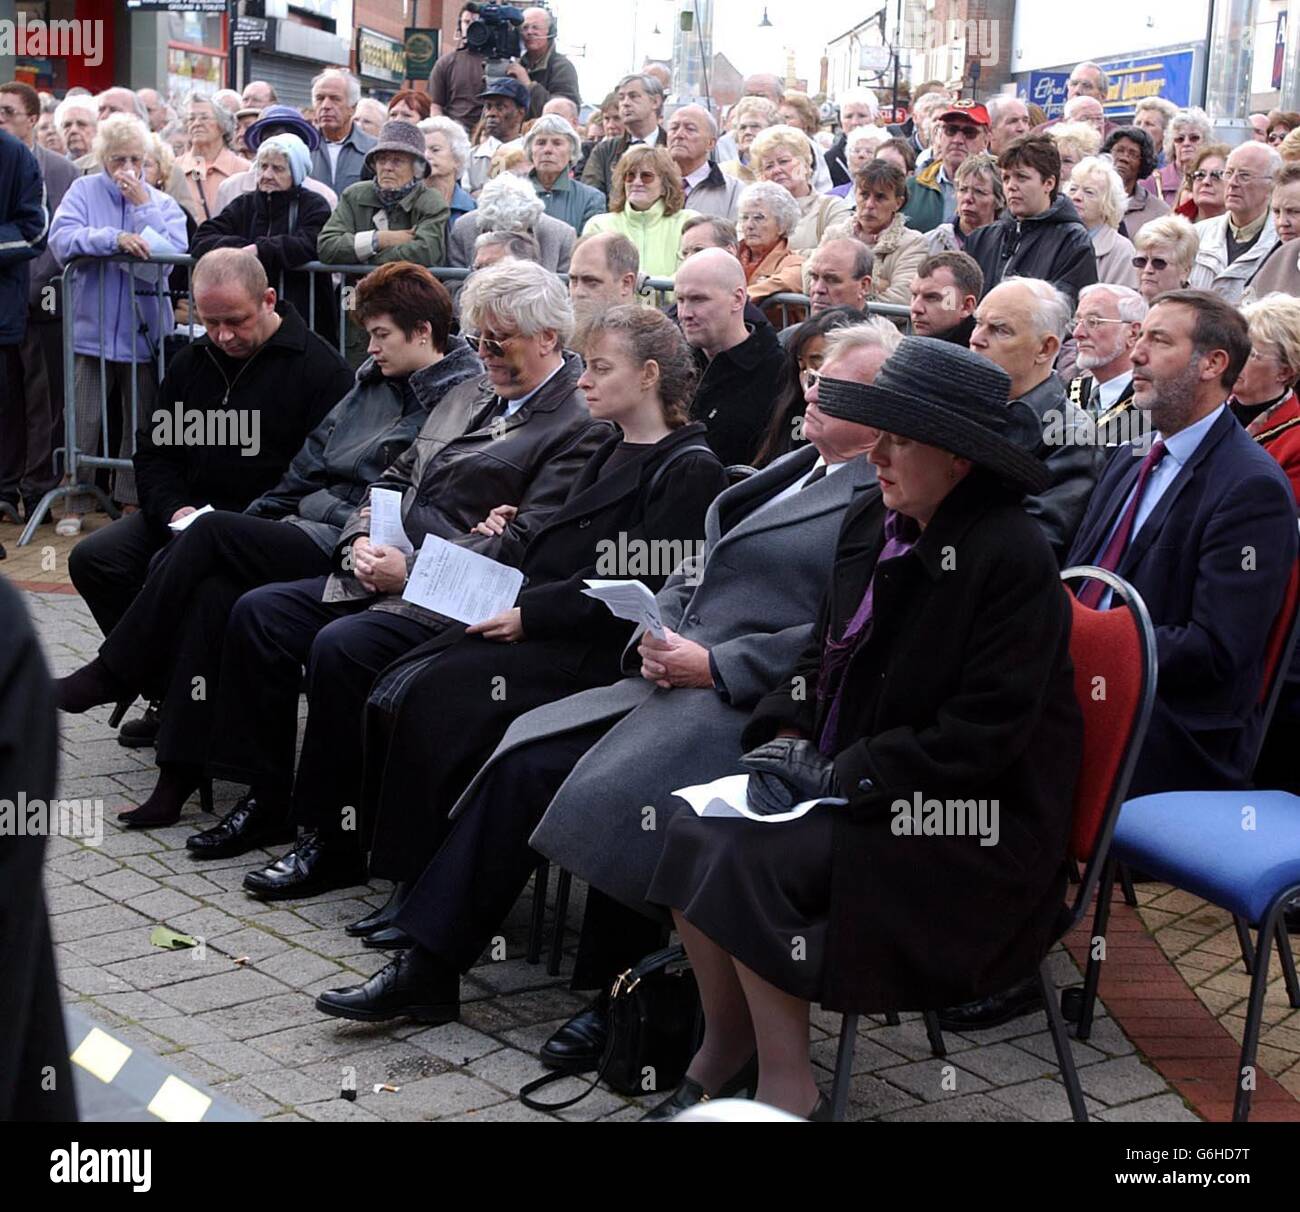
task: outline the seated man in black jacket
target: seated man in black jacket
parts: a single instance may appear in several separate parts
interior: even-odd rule
[[[677,319],[687,341],[696,351],[702,374],[691,410],[691,419],[705,422],[708,442],[724,465],[750,465],[764,436],[782,376],[785,354],[772,327],[745,324],[747,297],[744,271],[737,258],[719,248],[707,248],[687,258],[675,277]]]
[[[134,460],[141,509],[80,540],[69,557],[70,577],[105,635],[110,633],[142,587],[151,558],[172,538],[168,525],[208,504],[215,509],[239,511],[276,484],[310,432],[352,385],[353,374],[339,353],[309,331],[295,308],[277,300],[259,260],[228,248],[204,256],[193,271],[193,303],[208,332],[169,360],[153,412],[141,420]],[[222,440],[241,433],[249,440],[242,444]]]

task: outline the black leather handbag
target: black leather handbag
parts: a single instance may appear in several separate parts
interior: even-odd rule
[[[697,1046],[701,1021],[697,983],[682,946],[674,945],[650,954],[615,980],[610,997],[610,1033],[602,1059],[587,1087],[574,1097],[555,1103],[540,1102],[534,1092],[574,1074],[554,1071],[526,1084],[519,1092],[520,1102],[533,1109],[548,1111],[565,1109],[584,1099],[602,1080],[617,1093],[633,1096],[674,1089],[684,1075]]]

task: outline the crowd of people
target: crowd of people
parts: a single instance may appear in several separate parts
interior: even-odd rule
[[[1014,97],[960,98],[936,81],[914,87],[907,121],[887,126],[870,90],[839,97],[837,130],[808,98],[761,74],[724,115],[690,103],[666,113],[666,73],[652,67],[622,78],[589,118],[545,12],[526,10],[523,59],[495,79],[467,44],[439,59],[428,90],[404,89],[381,107],[342,69],[317,76],[308,111],[280,104],[270,84],[169,102],[150,89],[50,99],[19,83],[0,84],[2,247],[0,501],[29,516],[58,479],[51,456],[68,394],[80,451],[114,450],[132,462],[95,486],[125,510],[73,547],[69,572],[106,637],[96,659],[58,682],[62,711],[149,702],[119,739],[156,750],[157,784],[123,826],[166,827],[220,778],[240,787],[235,806],[187,840],[195,862],[288,845],[243,880],[251,896],[284,901],[375,880],[391,881],[390,902],[346,929],[395,958],[368,982],[318,995],[316,1009],[345,1019],[455,1021],[461,974],[477,962],[540,861],[552,861],[590,884],[572,986],[596,997],[540,1049],[546,1066],[593,1070],[608,1040],[610,983],[676,930],[696,970],[706,1031],[684,1079],[650,1118],[740,1090],[814,1120],[829,1115],[808,1063],[809,1006],[861,1011],[937,1008],[947,1028],[992,1028],[1037,1006],[1036,964],[1055,939],[1082,742],[1060,568],[1097,563],[1133,583],[1157,630],[1159,692],[1131,793],[1249,786],[1272,632],[1296,567],[1300,448],[1300,114],[1262,114],[1239,146],[1215,144],[1209,115],[1149,97],[1120,125],[1106,118],[1103,69],[1076,66],[1060,120]],[[516,604],[472,625],[429,610],[409,594],[415,558],[433,536],[523,572]],[[889,807],[914,796],[1000,803],[1002,839],[905,837]],[[581,591],[587,578],[634,576],[656,594],[663,635],[618,618]],[[675,791],[743,770],[751,817],[697,817]],[[257,417],[255,442],[180,438],[159,417]],[[1300,703],[1289,681],[1261,761],[1284,787]],[[49,309],[47,287],[79,258],[74,314]],[[827,796],[844,803],[777,824],[760,817]],[[70,498],[57,529],[76,535],[95,497]],[[398,494],[401,527],[378,531],[380,490]],[[688,554],[610,569],[609,550]],[[180,322],[203,334],[172,347],[160,379],[157,356]],[[73,383],[60,382],[64,330],[75,352]],[[1092,580],[1079,599],[1104,609],[1111,592]],[[348,267],[343,277],[300,270],[312,261]]]

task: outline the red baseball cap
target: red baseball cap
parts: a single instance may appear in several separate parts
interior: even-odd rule
[[[937,120],[941,122],[952,120],[965,120],[980,126],[991,127],[991,122],[985,106],[972,100],[956,100],[944,111],[939,115]]]

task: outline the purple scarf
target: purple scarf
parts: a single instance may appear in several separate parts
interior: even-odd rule
[[[819,752],[830,758],[838,751],[838,721],[845,673],[853,655],[872,633],[874,586],[876,573],[884,562],[902,557],[913,548],[920,536],[920,530],[912,519],[889,509],[886,513],[884,524],[885,543],[878,557],[860,604],[846,626],[842,636],[837,640],[828,635],[823,652],[817,687],[817,699],[819,706],[829,700],[830,704],[819,741]]]

